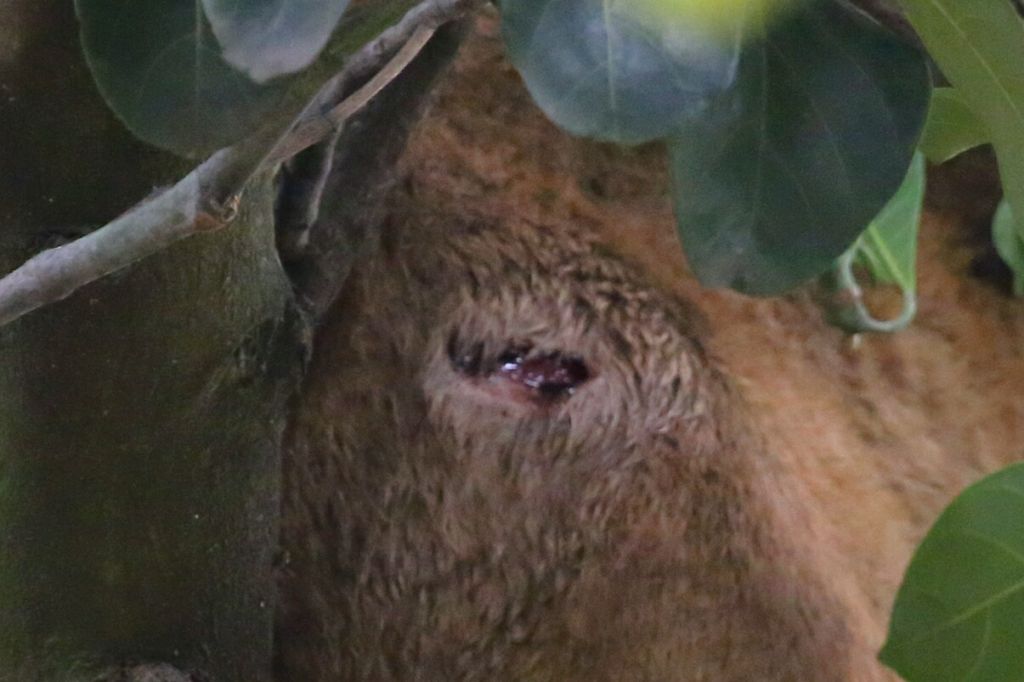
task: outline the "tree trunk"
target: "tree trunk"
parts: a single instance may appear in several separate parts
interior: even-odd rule
[[[269,676],[273,595],[272,568],[278,508],[279,444],[285,398],[300,366],[302,325],[274,248],[272,180],[263,176],[248,190],[240,218],[223,232],[193,239],[0,330],[0,681],[95,679],[96,672],[139,661],[165,662],[222,680],[256,682]],[[0,0],[0,266],[7,272],[32,253],[104,223],[160,185],[179,177],[191,165],[137,143],[101,102],[82,58],[72,4],[64,0]]]
[[[339,136],[339,158],[329,179],[331,216],[316,227],[308,256],[292,264],[290,282],[275,250],[275,186],[269,174],[251,183],[237,219],[223,232],[197,237],[83,289],[0,330],[0,682],[95,680],[205,680],[259,682],[270,678],[274,592],[273,575],[279,516],[280,443],[287,399],[299,378],[309,327],[291,292],[298,291],[312,315],[324,310],[371,234],[396,159],[432,81],[453,56],[465,26],[443,27],[411,65]],[[82,57],[72,3],[60,0],[0,0],[0,272],[9,271],[33,254],[101,226],[161,185],[176,181],[193,165],[137,142],[101,101]],[[407,10],[410,0],[354,5],[324,63],[336,63]],[[322,64],[308,77],[307,87],[324,76]]]

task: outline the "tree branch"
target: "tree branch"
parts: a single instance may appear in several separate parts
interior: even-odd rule
[[[319,142],[289,156],[287,162],[281,168],[281,184],[275,218],[278,253],[288,270],[296,262],[305,259],[309,244],[309,232],[318,219],[323,193],[334,162],[335,150],[343,128],[339,126],[330,134],[320,138]],[[400,22],[383,33],[371,48],[361,55],[364,65],[352,64],[352,68],[336,78],[322,91],[319,99],[330,101],[341,101],[374,71],[374,64],[385,60],[389,47],[399,41],[394,37],[408,34],[419,25],[437,26],[450,20],[452,16],[482,3],[462,0],[451,7],[423,4],[412,9]],[[310,128],[311,137],[317,137],[320,132]]]
[[[396,165],[406,147],[409,137],[430,100],[431,87],[452,61],[469,27],[469,19],[463,19],[443,26],[410,65],[377,97],[341,130],[332,152],[333,163],[327,165],[327,174],[319,179],[324,204],[319,218],[309,231],[308,242],[286,267],[298,299],[306,312],[316,321],[324,315],[343,287],[354,264],[365,255],[373,251],[386,228],[394,185],[403,178]],[[281,189],[287,193],[294,189],[286,186]]]
[[[73,242],[37,254],[0,281],[0,325],[4,325],[40,307],[61,300],[88,283],[122,269],[187,237],[225,227],[234,219],[241,194],[253,176],[333,134],[350,117],[367,104],[412,61],[439,26],[482,4],[480,0],[424,0],[396,23],[350,57],[342,71],[326,84],[285,131],[269,129],[216,153],[172,187],[148,199],[105,226]],[[350,96],[344,97],[350,84],[376,74]]]

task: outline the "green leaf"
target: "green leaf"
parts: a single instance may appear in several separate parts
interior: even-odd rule
[[[925,57],[857,13],[833,2],[807,4],[743,53],[737,82],[730,95],[719,99],[712,111],[686,122],[669,142],[678,228],[692,268],[705,285],[731,287],[750,294],[777,294],[829,269],[893,195],[905,177],[926,115],[930,89]]]
[[[918,151],[900,188],[854,244],[837,262],[838,283],[849,295],[851,306],[838,312],[837,319],[842,326],[854,332],[895,332],[908,326],[916,313],[916,273],[917,239],[926,186],[926,173],[924,155]],[[893,320],[876,320],[864,304],[862,289],[856,280],[853,268],[854,262],[864,266],[876,282],[898,285],[903,293],[904,305],[901,314]]]
[[[1024,498],[1024,464],[1016,464],[968,488],[942,514],[915,553],[896,598],[887,641],[879,658],[910,682],[1018,682],[1024,678]]]
[[[132,132],[145,141],[186,156],[198,157],[242,138],[259,124],[281,97],[279,89],[260,86],[227,64],[220,55],[220,48],[207,27],[198,1],[164,0],[76,0],[82,42],[89,66],[100,91],[108,103]]]
[[[876,281],[898,285],[904,291],[916,292],[916,268],[917,238],[925,191],[926,177],[924,158],[922,154],[916,154],[905,179],[895,194],[856,242],[857,261],[867,267]]]
[[[511,61],[521,73],[534,100],[549,117],[571,133],[630,145],[666,136],[682,117],[706,109],[708,98],[731,85],[735,77],[742,17],[737,17],[730,35],[703,31],[679,20],[651,21],[629,0],[505,0],[502,4],[502,31]]]
[[[308,66],[324,47],[348,4],[348,0],[201,0],[213,31],[223,50],[223,56],[227,62],[261,83],[277,76],[296,72]]]
[[[930,162],[937,164],[943,163],[972,148],[989,142],[990,134],[984,122],[978,117],[959,91],[950,87],[934,88],[929,114],[920,143],[920,148]]]
[[[1005,199],[999,204],[993,220],[993,239],[997,252],[1013,273],[1013,289],[1014,295],[1019,297],[1024,296],[1024,240],[1020,235],[1020,230],[1015,222],[1010,204]]]
[[[985,125],[991,136],[1008,200],[1018,215],[1024,215],[1024,69],[1024,24],[1010,0],[899,0],[911,22],[944,74]],[[1018,223],[1017,229],[1024,236],[1024,226]]]

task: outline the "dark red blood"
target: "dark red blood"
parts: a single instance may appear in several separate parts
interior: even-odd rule
[[[582,359],[576,356],[555,352],[530,357],[514,352],[510,354],[503,354],[499,359],[500,364],[496,373],[510,381],[518,383],[549,398],[555,398],[566,395],[571,395],[574,390],[589,379],[589,371]]]
[[[454,331],[448,338],[447,353],[454,370],[467,377],[485,381],[481,386],[490,386],[500,395],[535,401],[548,402],[571,396],[575,389],[590,379],[592,375],[587,365],[580,356],[562,351],[537,351],[531,343],[517,342],[511,343],[500,353],[495,356],[485,357],[484,343],[464,343]],[[510,394],[501,385],[514,389]]]

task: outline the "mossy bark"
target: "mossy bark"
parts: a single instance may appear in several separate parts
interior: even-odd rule
[[[0,682],[179,679],[172,668],[219,682],[260,682],[270,679],[281,438],[288,398],[299,379],[309,326],[294,304],[293,284],[315,314],[338,289],[392,180],[390,171],[430,84],[455,52],[464,27],[443,28],[409,69],[347,128],[331,189],[361,200],[334,203],[301,274],[291,283],[280,265],[274,238],[274,182],[267,174],[247,190],[239,217],[224,231],[194,238],[80,290],[71,297],[0,328]],[[99,97],[81,54],[72,3],[65,0],[0,0],[0,273],[8,272],[34,253],[103,225],[158,187],[180,179],[194,165],[150,148],[132,138]],[[329,67],[412,4],[411,0],[356,3],[323,63],[312,70],[294,96],[313,89]]]
[[[279,446],[285,399],[300,366],[302,325],[274,248],[272,182],[264,176],[249,190],[239,219],[223,232],[195,238],[0,329],[0,680],[24,682],[85,679],[106,666],[153,660],[205,673],[217,680],[255,682],[269,678],[273,600],[272,568],[278,510]],[[109,220],[158,186],[180,177],[191,165],[150,149],[132,139],[99,98],[80,53],[72,3],[62,0],[0,0],[0,270],[7,272],[30,254]]]

